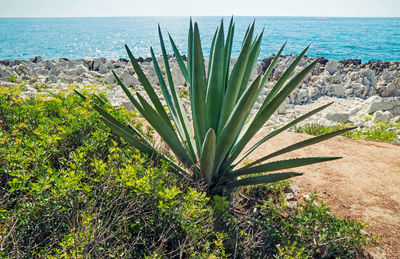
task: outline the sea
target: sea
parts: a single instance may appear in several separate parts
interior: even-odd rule
[[[183,55],[187,53],[187,39],[190,17],[100,17],[98,18],[0,18],[0,59],[28,59],[36,56],[40,56],[46,59],[57,59],[61,58],[76,59],[87,57],[104,57],[108,59],[127,58],[123,44],[128,45],[136,57],[146,57],[150,56],[149,46],[153,46],[156,54],[160,54],[159,40],[157,30],[158,23],[164,35],[168,52],[173,53],[168,40],[168,32],[172,37]],[[234,17],[235,27],[235,33],[232,56],[238,56],[244,35],[248,25],[255,21],[257,35],[264,29],[264,34],[259,57],[260,60],[277,52],[285,41],[287,43],[284,54],[297,54],[309,44],[311,45],[307,55],[311,57],[324,57],[330,60],[355,59],[360,59],[364,62],[373,61],[400,61],[400,18],[343,18],[321,17]],[[208,55],[213,35],[222,18],[226,29],[231,17],[192,17],[193,21],[198,22],[205,59]]]

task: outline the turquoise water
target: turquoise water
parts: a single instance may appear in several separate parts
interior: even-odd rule
[[[41,56],[47,59],[57,59],[63,57],[71,59],[81,58],[87,56],[113,58],[127,57],[123,45],[128,44],[136,57],[149,57],[149,46],[154,46],[156,52],[159,53],[159,44],[157,32],[157,26],[159,22],[167,39],[167,30],[172,35],[182,53],[186,53],[187,32],[189,23],[189,17],[117,17],[113,18],[0,18],[0,59],[26,59],[36,56]],[[306,46],[312,43],[307,55],[313,57],[322,56],[326,58],[339,60],[351,58],[360,59],[364,62],[380,60],[389,61],[393,60],[400,61],[400,18],[344,18],[288,17],[235,17],[236,28],[233,55],[237,55],[247,26],[255,19],[256,23],[256,30],[259,34],[264,26],[265,30],[264,37],[261,48],[260,59],[277,52],[284,42],[288,41],[285,54],[298,53]],[[220,19],[219,17],[193,17],[199,23],[203,46],[207,58],[212,37]],[[225,25],[229,23],[229,17],[224,17]]]

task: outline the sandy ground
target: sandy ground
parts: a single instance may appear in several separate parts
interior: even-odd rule
[[[389,258],[400,258],[400,146],[387,143],[353,140],[342,137],[336,137],[327,141],[299,150],[284,155],[277,158],[288,158],[312,156],[343,156],[343,159],[298,168],[294,171],[303,172],[303,176],[293,178],[294,183],[300,188],[300,194],[309,194],[316,191],[321,199],[327,202],[334,214],[343,218],[350,218],[368,223],[367,232],[381,237],[377,248],[368,248],[372,253],[385,255]],[[252,153],[251,158],[257,158],[294,143],[312,137],[303,134],[284,132],[265,143]],[[266,134],[260,133],[251,141],[254,143]]]

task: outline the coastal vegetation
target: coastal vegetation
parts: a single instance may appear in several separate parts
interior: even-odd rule
[[[341,134],[342,136],[354,139],[359,139],[371,141],[380,141],[393,143],[397,143],[399,138],[398,136],[400,132],[400,118],[396,117],[394,120],[375,122],[374,127],[370,128],[362,129],[358,129],[348,132]],[[309,135],[317,136],[330,133],[335,131],[355,126],[349,123],[339,125],[330,127],[316,124],[309,124],[299,127],[294,127],[294,132],[305,133]]]
[[[152,141],[154,136],[146,128],[137,113],[120,108],[116,110],[107,102],[103,103],[93,96],[89,87],[82,93],[91,98],[84,101],[69,91],[53,94],[44,98],[21,98],[22,87],[9,88],[2,85],[0,94],[0,258],[103,258],[151,258],[192,257],[196,258],[255,257],[279,257],[296,258],[319,257],[352,257],[363,253],[362,246],[374,243],[374,239],[366,235],[362,223],[334,217],[327,206],[315,196],[293,203],[292,186],[288,180],[275,183],[243,188],[236,193],[231,205],[221,196],[207,197],[205,186],[198,182],[183,180],[170,170],[170,165],[164,161],[155,162],[150,156],[138,151],[107,128],[96,111],[91,109],[94,103],[120,120],[135,126],[142,134]],[[105,99],[105,94],[99,93],[100,99]]]

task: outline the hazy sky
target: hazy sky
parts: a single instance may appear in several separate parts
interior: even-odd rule
[[[115,16],[198,16],[202,15],[215,16],[228,16],[232,15],[239,16],[325,16],[348,17],[400,17],[400,0],[194,0],[91,0],[0,0],[0,17],[72,17]]]

